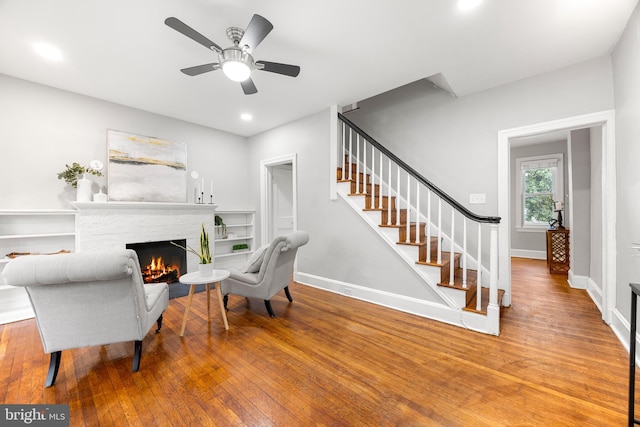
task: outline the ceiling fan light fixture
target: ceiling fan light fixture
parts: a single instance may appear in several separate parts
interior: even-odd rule
[[[222,65],[222,69],[225,75],[231,80],[237,82],[241,82],[246,80],[250,77],[251,71],[249,66],[245,62],[234,60],[227,60]]]
[[[237,48],[229,48],[224,50],[220,56],[221,67],[225,75],[231,80],[235,82],[242,82],[250,78],[253,60],[250,55],[243,53],[241,49]]]

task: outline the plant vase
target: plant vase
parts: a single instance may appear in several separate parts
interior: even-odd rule
[[[92,181],[88,179],[83,175],[82,178],[77,179],[77,186],[76,201],[81,202],[90,202],[92,199]]]
[[[213,263],[203,264],[199,263],[201,264],[198,264],[199,268],[199,272],[201,276],[211,276],[213,273]]]

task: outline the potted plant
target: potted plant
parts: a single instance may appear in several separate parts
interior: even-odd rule
[[[71,184],[72,188],[77,188],[78,178],[87,173],[97,176],[102,176],[101,170],[102,168],[102,163],[98,161],[92,161],[89,167],[80,165],[80,164],[75,162],[71,165],[65,164],[66,169],[63,171],[57,174],[58,179],[63,179],[67,183]]]
[[[227,236],[227,232],[226,234],[227,229],[226,225],[221,217],[217,215],[215,215],[214,221],[216,226],[217,234],[224,240]]]
[[[208,234],[205,229],[204,224],[203,223],[201,227],[200,242],[200,249],[201,250],[197,251],[189,246],[184,247],[172,241],[170,243],[176,246],[181,248],[186,251],[190,252],[199,257],[199,263],[200,273],[204,275],[209,275],[213,272],[213,267],[209,244],[209,238]]]

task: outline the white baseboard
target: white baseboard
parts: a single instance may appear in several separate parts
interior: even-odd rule
[[[593,301],[599,309],[602,314],[603,311],[602,303],[603,299],[602,288],[594,282],[591,278],[588,278],[587,283],[587,291]]]
[[[568,282],[571,287],[577,289],[585,289],[585,291],[588,287],[588,277],[584,276],[578,276],[574,274],[572,270],[569,270],[568,275]]]
[[[454,325],[464,327],[461,317],[460,312],[447,306],[427,301],[352,284],[336,280],[305,273],[296,272],[294,276],[294,280],[299,283],[339,294],[389,308]]]
[[[546,251],[529,250],[519,249],[511,249],[510,253],[512,257],[525,258],[545,260],[547,259]]]

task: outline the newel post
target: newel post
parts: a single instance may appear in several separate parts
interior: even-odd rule
[[[490,265],[490,289],[489,306],[498,307],[498,230],[499,224],[491,223],[490,226]]]

